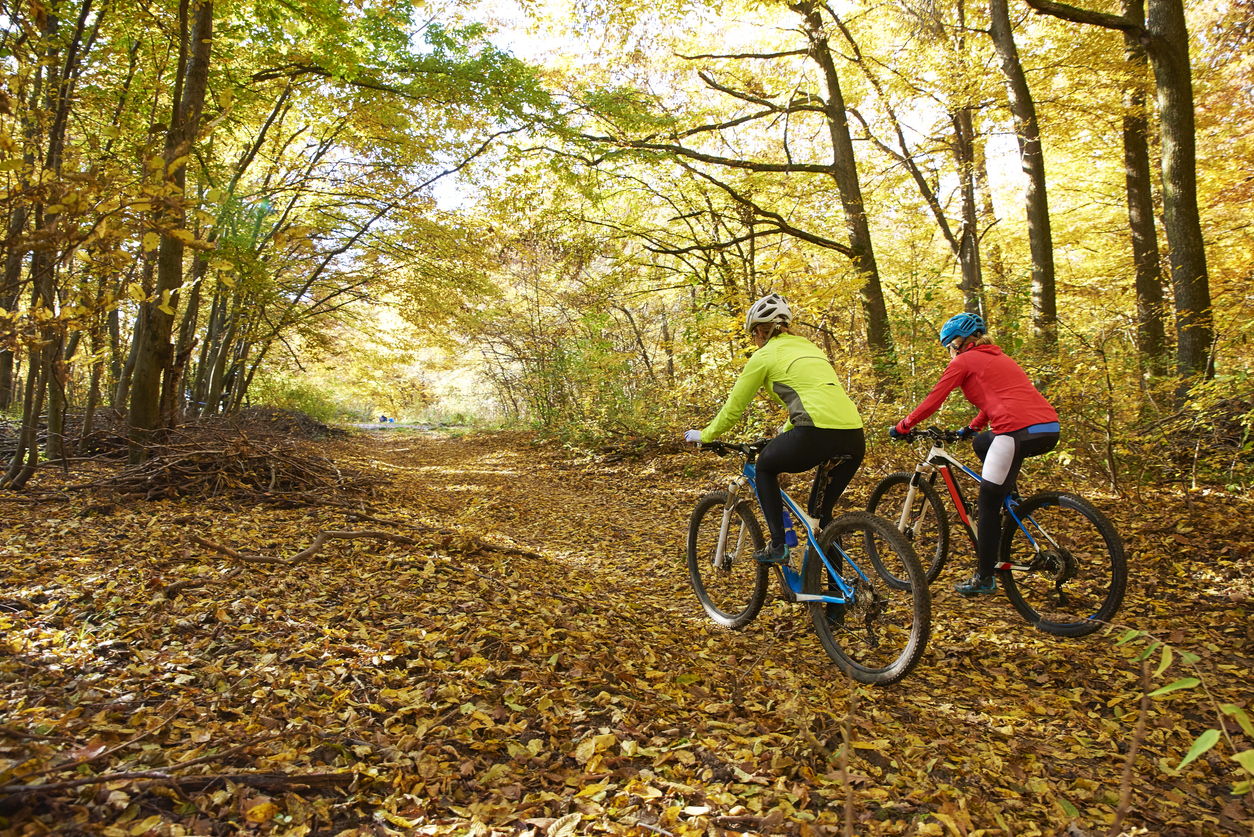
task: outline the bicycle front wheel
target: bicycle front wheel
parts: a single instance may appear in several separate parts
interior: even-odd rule
[[[823,649],[844,673],[861,683],[886,685],[898,682],[914,668],[923,654],[930,636],[930,595],[922,565],[906,538],[889,521],[862,511],[841,515],[818,534],[817,544],[833,565],[830,570],[815,553],[807,556],[802,586],[804,593],[839,597],[843,595],[832,577],[833,569],[854,592],[845,604],[809,602],[811,619]],[[879,561],[892,571],[887,576],[907,583],[891,585],[872,568]]]
[[[909,507],[906,501],[914,474],[910,472],[897,472],[886,477],[874,488],[867,505],[867,511],[886,519],[902,532],[924,564],[928,584],[935,581],[943,569],[948,556],[950,534],[949,521],[941,496],[930,483],[921,479]],[[880,575],[891,584],[894,580],[891,571],[880,562],[874,553],[871,557]],[[897,583],[906,584],[908,579],[896,578]]]
[[[1013,509],[1020,522],[1006,518],[999,548],[998,576],[1012,604],[1027,621],[1045,632],[1065,636],[1083,636],[1095,631],[1112,618],[1121,606],[1127,583],[1127,564],[1122,542],[1112,523],[1097,509],[1079,496],[1061,492],[1047,492],[1029,497]]]
[[[754,560],[754,552],[766,544],[751,505],[742,499],[732,508],[721,551],[719,547],[725,512],[729,498],[728,491],[716,491],[702,497],[691,515],[687,543],[687,561],[692,587],[708,616],[718,624],[731,629],[741,629],[757,616],[765,600],[768,587],[768,569]]]

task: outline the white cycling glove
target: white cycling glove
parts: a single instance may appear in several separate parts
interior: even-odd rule
[[[685,442],[696,443],[701,443],[701,431],[693,429],[685,432],[684,437]]]

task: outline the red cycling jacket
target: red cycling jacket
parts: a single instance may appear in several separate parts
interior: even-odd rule
[[[979,409],[979,413],[970,423],[970,427],[979,431],[989,424],[995,433],[1008,433],[1034,425],[1058,421],[1058,413],[1034,387],[1021,367],[996,345],[979,345],[971,348],[952,359],[939,380],[924,401],[897,426],[898,431],[905,433],[937,411],[954,389],[960,387],[967,400]]]

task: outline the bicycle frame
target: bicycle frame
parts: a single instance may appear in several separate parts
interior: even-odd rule
[[[899,530],[903,529],[916,495],[919,481],[939,473],[943,479],[949,495],[965,528],[974,550],[978,553],[978,537],[961,490],[955,477],[955,469],[978,483],[981,479],[981,474],[961,462],[946,449],[943,440],[934,437],[931,448],[922,461],[916,466],[900,516],[896,523]],[[1039,554],[1041,547],[1040,543],[1014,509],[1016,502],[1009,494],[1003,502],[1003,508]],[[999,562],[994,567],[998,570],[1030,570],[1030,566]],[[1055,546],[1054,538],[1035,521],[1030,518],[1026,518],[1041,536]],[[913,524],[915,536],[919,535],[923,525],[923,514]]]
[[[953,474],[956,469],[978,483],[981,479],[981,475],[961,462],[948,452],[941,441],[934,439],[932,447],[922,461],[916,467],[900,517],[896,522],[899,530],[905,526],[909,511],[914,501],[919,482],[924,478],[930,478],[939,472],[943,479],[947,490],[971,541],[974,549],[978,546],[977,536],[968,511],[964,497]],[[915,535],[919,534],[923,524],[923,515],[914,523]]]
[[[800,573],[790,565],[773,565],[776,572],[797,602],[821,602],[837,604],[844,604],[853,602],[854,590],[836,570],[829,558],[817,544],[818,521],[800,508],[786,493],[781,491],[783,501],[793,518],[804,527],[807,538],[807,546],[803,558]],[[752,490],[752,495],[756,502],[756,468],[753,462],[746,462],[739,477],[733,478],[728,486],[728,502],[724,509],[719,535],[715,566],[721,570],[723,559],[727,554],[726,544],[734,509],[741,499],[741,493],[747,488]],[[841,593],[840,597],[802,593],[802,580],[806,565],[812,554],[822,560],[829,573],[830,578],[835,581]],[[864,572],[837,546],[839,558],[853,568],[863,580],[870,582]],[[737,543],[737,554],[743,547],[743,543]]]

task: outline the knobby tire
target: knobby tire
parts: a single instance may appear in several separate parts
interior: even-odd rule
[[[894,684],[910,673],[923,655],[930,636],[930,594],[923,567],[909,543],[891,522],[865,512],[854,512],[840,516],[820,532],[816,541],[845,581],[856,589],[854,599],[846,604],[809,602],[812,622],[823,649],[846,675],[861,683],[880,685]],[[839,595],[822,560],[811,552],[803,570],[803,593]],[[887,582],[888,578],[909,580],[904,586]],[[882,578],[875,568],[884,565],[887,576]],[[861,575],[850,562],[862,569]]]
[[[1123,544],[1114,526],[1102,512],[1079,496],[1063,492],[1046,492],[1029,497],[1014,508],[1022,527],[1009,518],[1005,519],[999,550],[1000,562],[1034,567],[1028,570],[999,569],[998,577],[1011,603],[1028,622],[1048,633],[1075,638],[1095,632],[1120,609],[1126,590],[1128,569]]]

